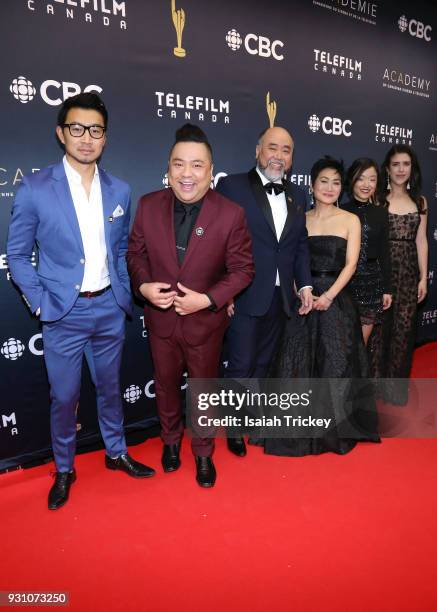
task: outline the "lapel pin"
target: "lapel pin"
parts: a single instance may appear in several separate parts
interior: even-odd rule
[[[292,199],[289,195],[287,198],[287,200],[291,203],[292,203]]]
[[[200,226],[195,229],[195,232],[197,236],[202,236],[204,233],[204,229]]]
[[[112,215],[111,215],[108,220],[111,224],[113,221],[114,220]]]

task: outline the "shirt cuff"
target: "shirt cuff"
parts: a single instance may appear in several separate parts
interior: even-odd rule
[[[298,291],[298,294],[300,294],[303,289],[308,288],[312,290],[313,288],[313,286],[305,286],[301,287]]]
[[[213,299],[209,293],[205,292],[205,294],[209,299],[211,303],[208,307],[208,311],[209,310],[213,311],[216,310],[216,304]]]

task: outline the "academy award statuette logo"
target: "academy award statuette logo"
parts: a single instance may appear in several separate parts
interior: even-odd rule
[[[270,101],[270,92],[267,92],[266,99],[266,106],[267,114],[269,118],[270,126],[270,128],[274,127],[274,125],[277,109],[277,105],[276,101]]]
[[[175,0],[171,0],[172,19],[176,31],[177,41],[177,45],[173,51],[175,56],[182,58],[186,56],[186,50],[182,46],[182,34],[185,24],[185,13],[183,9],[176,10],[175,4]]]

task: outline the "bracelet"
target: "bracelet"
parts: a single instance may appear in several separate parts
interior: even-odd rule
[[[333,301],[333,299],[332,299],[328,296],[326,292],[325,291],[322,295],[326,297],[326,300],[327,298],[329,302],[332,303]]]

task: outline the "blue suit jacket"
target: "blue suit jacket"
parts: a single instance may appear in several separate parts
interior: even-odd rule
[[[285,314],[290,315],[292,304],[295,298],[293,286],[295,281],[298,288],[312,284],[310,269],[305,219],[306,205],[306,197],[304,192],[290,181],[286,183],[286,198],[288,213],[285,225],[279,241],[277,239],[270,204],[257,171],[253,168],[249,173],[230,175],[219,180],[217,187],[218,191],[244,208],[252,240],[255,269],[255,277],[251,285],[238,296],[235,302],[236,312],[254,316],[261,316],[266,313],[272,301],[275,286],[277,269],[279,274]]]
[[[84,251],[77,217],[62,161],[56,165],[50,166],[31,176],[24,177],[16,195],[12,211],[12,219],[9,227],[7,247],[8,265],[13,279],[23,293],[23,298],[34,314],[39,307],[41,321],[53,321],[61,319],[71,310],[78,296],[84,275]],[[130,210],[130,188],[126,183],[99,169],[103,205],[104,227],[111,284],[116,301],[127,314],[132,313],[131,295],[126,260]],[[38,263],[36,268],[30,263],[35,242],[38,250]],[[119,204],[125,213],[115,218],[112,214]]]

